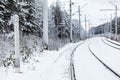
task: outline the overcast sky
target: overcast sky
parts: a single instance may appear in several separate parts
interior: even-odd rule
[[[108,22],[106,21],[111,19],[110,18],[111,13],[114,19],[115,14],[115,11],[100,11],[100,9],[115,9],[115,7],[111,4],[108,2],[111,1],[114,3],[114,1],[116,1],[115,5],[117,3],[118,4],[118,8],[120,8],[119,4],[120,6],[120,1],[118,0],[72,0],[72,2],[76,3],[80,3],[78,4],[74,4],[73,7],[73,12],[72,10],[73,13],[77,11],[78,5],[82,6],[81,7],[85,4],[87,3],[87,5],[83,8],[81,9],[82,13],[81,11],[82,15],[81,17],[83,22],[84,18],[85,13],[87,15],[87,19],[90,20],[91,24],[91,26],[95,26],[105,22]],[[48,0],[49,4],[50,6],[50,4],[54,4],[55,0]],[[63,5],[63,6],[67,8],[65,9],[69,9],[69,4]],[[69,2],[69,0],[58,0],[61,2]],[[75,16],[72,17],[77,19],[78,18],[78,14],[77,13]],[[118,11],[118,16],[120,16],[120,11]],[[84,22],[82,24],[84,27]],[[107,19],[105,20],[103,19]]]

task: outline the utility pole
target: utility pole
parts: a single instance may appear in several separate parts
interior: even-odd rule
[[[70,7],[70,42],[74,41],[73,40],[72,35],[72,4],[71,0],[70,1],[70,5],[69,3]]]
[[[78,6],[78,10],[79,16],[79,27],[80,39],[81,41],[81,15],[80,6]]]
[[[56,13],[57,19],[57,36],[58,34],[58,26],[59,28],[58,23],[59,25],[58,18],[59,18],[58,13],[58,8],[56,12],[57,14]],[[56,5],[56,7],[59,7],[59,5],[58,2],[59,4],[58,0],[57,0]]]
[[[111,20],[110,25],[110,32],[112,35],[112,13],[111,15],[110,22]]]
[[[19,73],[20,71],[20,52],[19,48],[20,50],[19,41],[19,16],[16,14],[11,17],[13,21],[14,26],[14,30],[15,42],[15,70],[16,68],[15,72]]]
[[[89,19],[89,22],[88,31],[89,29],[88,34],[89,39],[90,37],[90,28],[91,24]]]
[[[78,6],[78,10],[79,18],[79,31],[80,35],[79,33],[80,37],[80,41],[81,39],[81,26],[82,28],[81,23],[81,9],[85,7],[87,4],[84,4],[82,7]]]
[[[110,29],[110,33],[112,33],[112,15],[111,13],[111,17],[110,22],[111,20]]]
[[[117,40],[117,4],[115,7],[115,40]]]
[[[85,17],[85,39],[87,39],[87,23],[86,14]]]
[[[48,49],[48,4],[47,0],[43,0],[43,44],[45,49]]]
[[[59,23],[58,18],[59,20],[58,13],[58,8],[56,11],[57,15],[56,13],[57,19],[56,18],[57,22],[57,26],[56,24],[57,29],[56,32],[57,30],[56,35],[56,40],[58,43],[58,38],[59,40],[58,35],[59,31],[58,33],[59,24],[58,26]],[[58,5],[59,1],[60,0],[57,0],[56,3],[56,7],[59,7],[59,3]],[[56,46],[57,48],[58,51],[58,46]],[[60,42],[60,44],[61,44],[61,43]]]
[[[117,13],[119,9],[118,8],[116,4],[114,4],[110,1],[108,2],[111,4],[116,8],[114,9],[105,9],[101,9],[101,11],[113,11],[114,10],[115,12],[115,34],[114,39],[117,40]]]

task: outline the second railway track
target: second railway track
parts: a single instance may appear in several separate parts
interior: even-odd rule
[[[92,55],[104,66],[116,76],[119,78],[120,78],[120,75],[116,72],[109,66],[102,61],[97,55],[96,56],[93,50],[92,50],[90,46],[91,44],[91,42],[88,46],[88,48]]]
[[[106,39],[107,42],[105,42],[103,39],[101,39],[102,41],[103,42],[107,45],[116,49],[120,50],[120,46],[119,45],[114,43],[107,40]],[[111,45],[108,43],[107,43],[108,42],[109,42],[113,44],[118,46],[118,47]]]

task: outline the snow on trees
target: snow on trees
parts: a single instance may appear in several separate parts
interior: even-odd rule
[[[58,3],[57,1],[56,4],[57,5],[51,5],[50,10],[51,11],[50,14],[51,18],[50,16],[51,19],[50,20],[54,23],[52,23],[54,26],[54,32],[55,36],[59,38],[59,39],[68,38],[70,34],[69,29],[70,29],[69,26],[69,20],[68,13],[66,11],[62,11],[59,4]]]
[[[42,19],[37,17],[41,17],[43,15],[38,15],[39,12],[36,10],[38,10],[38,6],[37,8],[35,4],[36,2],[33,0],[24,0],[26,1],[20,0],[16,0],[18,1],[12,0],[7,0],[3,1],[0,1],[0,25],[5,27],[3,28],[10,32],[12,29],[13,31],[13,28],[9,26],[12,26],[8,24],[8,22],[12,14],[17,13],[19,15],[20,21],[20,29],[23,33],[28,34],[33,33],[31,34],[37,35],[41,37],[42,37]],[[6,26],[6,27],[4,26],[5,24]],[[9,7],[10,6],[12,7]]]

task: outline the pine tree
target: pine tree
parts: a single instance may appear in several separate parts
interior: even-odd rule
[[[42,34],[43,30],[42,32],[43,24],[43,12],[42,14],[43,10],[42,1],[40,0],[35,0],[35,6],[34,4],[35,10],[35,21],[34,21],[36,24],[38,28],[39,32],[39,36],[42,37]]]
[[[38,33],[37,25],[34,23],[35,19],[35,15],[34,17],[35,12],[34,5],[33,7],[34,1],[32,2],[28,0],[25,2],[20,2],[18,3],[20,7],[20,13],[19,11],[20,20],[20,24],[21,30],[22,32],[27,34],[32,33],[32,34],[37,33]]]
[[[3,11],[4,13],[4,7],[5,7],[3,2],[1,0],[0,2],[0,32],[4,32],[2,30],[3,27],[2,27],[4,23],[4,22],[3,18],[4,19],[3,15],[4,17]]]
[[[20,21],[20,29],[23,33],[27,34],[31,34],[38,35],[41,37],[42,33],[41,24],[38,24],[41,22],[38,22],[38,16],[35,15],[39,12],[35,12],[37,11],[36,8],[35,1],[33,0],[16,0],[18,1],[12,0],[8,0],[4,1],[0,1],[0,25],[2,26],[1,29],[2,33],[4,29],[5,32],[9,32],[14,30],[13,29],[12,25],[9,25],[9,21],[12,15],[17,14],[19,15]],[[39,16],[41,16],[40,14]]]
[[[12,28],[10,24],[9,26],[9,21],[12,14],[18,12],[19,9],[17,9],[16,4],[17,3],[13,0],[7,0],[5,1],[1,1],[1,5],[5,7],[4,8],[2,12],[1,13],[2,15],[1,20],[3,21],[0,21],[2,26],[2,30],[1,31],[5,33],[7,32],[11,32],[9,31],[13,30],[13,26]],[[12,7],[9,7],[10,6]]]
[[[61,39],[64,38],[69,37],[69,26],[68,22],[69,24],[68,15],[66,11],[62,11],[59,4],[55,4],[57,5],[52,5],[51,8],[50,12],[51,10],[52,12],[51,13],[52,17],[51,17],[54,23],[55,27],[55,34],[58,34],[55,36]],[[51,20],[51,19],[50,18],[50,20]]]

